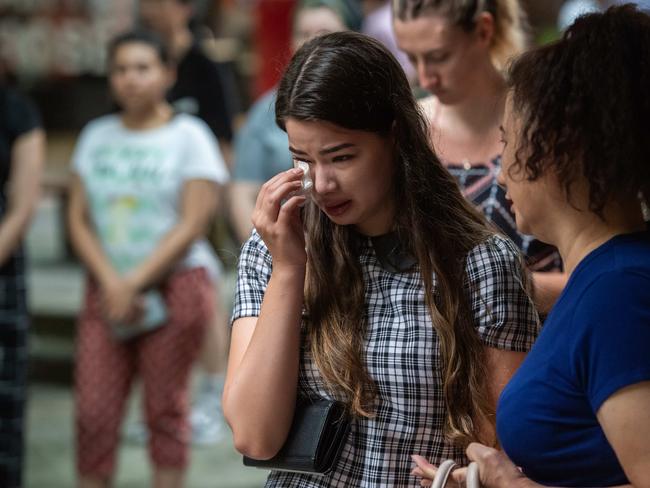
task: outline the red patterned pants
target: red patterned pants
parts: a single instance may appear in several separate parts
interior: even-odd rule
[[[164,297],[169,320],[162,328],[126,342],[120,342],[114,339],[107,323],[101,318],[99,290],[95,284],[88,283],[84,306],[79,319],[75,373],[77,464],[80,475],[107,478],[113,473],[120,429],[130,388],[136,374],[140,377],[143,387],[145,417],[149,433],[149,452],[153,463],[159,467],[182,469],[187,465],[189,457],[189,402],[188,395],[190,371],[199,351],[205,328],[213,316],[215,294],[207,273],[203,268],[179,271],[171,276],[161,290]]]

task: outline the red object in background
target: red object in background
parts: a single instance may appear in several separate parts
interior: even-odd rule
[[[256,6],[255,29],[255,46],[258,71],[255,79],[254,98],[274,87],[278,82],[290,58],[291,48],[292,14],[296,0],[260,0]]]

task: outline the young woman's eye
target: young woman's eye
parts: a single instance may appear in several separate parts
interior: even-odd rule
[[[312,161],[302,158],[298,158],[294,157],[293,160],[293,165],[296,166],[296,164],[301,163],[305,163],[309,165],[312,164]]]
[[[340,155],[333,158],[332,161],[336,163],[337,162],[343,162],[351,160],[354,156],[352,155],[346,154],[348,155]]]

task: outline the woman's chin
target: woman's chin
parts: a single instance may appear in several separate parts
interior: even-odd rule
[[[526,221],[515,214],[515,219],[516,227],[519,233],[525,235],[534,235],[533,231]]]

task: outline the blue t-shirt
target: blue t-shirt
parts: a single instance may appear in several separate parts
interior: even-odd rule
[[[650,231],[617,236],[590,253],[576,268],[528,356],[501,395],[497,412],[497,429],[500,442],[508,456],[533,480],[544,485],[561,486],[609,486],[629,483],[595,415],[605,400],[620,389],[650,379]]]

